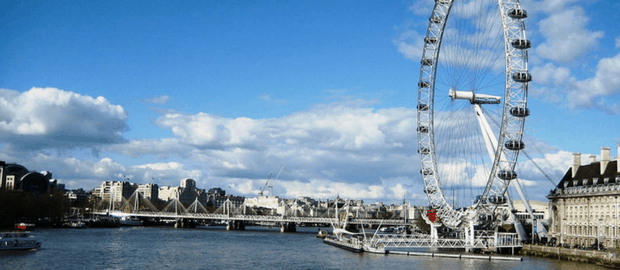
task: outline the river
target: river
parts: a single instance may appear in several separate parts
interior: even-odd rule
[[[210,227],[191,229],[177,229],[170,227],[122,227],[118,228],[54,229],[37,229],[32,231],[42,243],[42,248],[36,251],[0,252],[0,269],[198,269],[494,269],[542,269],[546,270],[559,269],[606,269],[595,265],[531,257],[524,257],[523,261],[491,261],[476,259],[438,258],[388,254],[354,253],[324,244],[315,236],[317,229],[312,227],[299,227],[297,233],[280,233],[279,228],[248,227],[243,231],[227,231],[222,227]]]

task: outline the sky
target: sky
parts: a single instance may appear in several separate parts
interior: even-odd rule
[[[183,178],[195,179],[199,188],[221,187],[231,194],[255,197],[269,179],[275,196],[287,198],[310,196],[319,199],[347,198],[398,204],[405,198],[414,205],[428,204],[419,170],[416,122],[417,89],[423,41],[434,1],[61,1],[10,1],[0,3],[0,160],[23,165],[33,171],[49,171],[68,188],[93,189],[103,181],[114,180],[177,186]],[[533,77],[527,102],[532,115],[527,118],[525,132],[527,140],[534,141],[533,159],[553,181],[548,181],[530,160],[521,157],[518,167],[530,199],[546,201],[545,197],[572,164],[572,152],[580,152],[585,165],[589,155],[600,155],[600,146],[610,147],[613,159],[620,141],[620,29],[617,24],[620,2],[613,0],[521,0],[521,4],[528,12],[526,32],[533,45],[529,52],[529,69]]]

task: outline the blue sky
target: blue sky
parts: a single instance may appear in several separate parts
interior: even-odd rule
[[[267,177],[286,163],[285,169],[274,185],[274,194],[283,197],[310,196],[324,198],[342,197],[389,202],[401,201],[404,196],[421,205],[425,202],[418,165],[415,123],[421,46],[434,0],[418,1],[4,1],[0,2],[0,113],[0,160],[19,163],[34,171],[49,170],[70,188],[92,189],[102,181],[130,178],[132,182],[177,185],[182,178],[194,178],[202,188],[221,187],[231,193],[253,197],[263,185]],[[613,157],[620,142],[618,119],[620,96],[620,31],[616,25],[620,2],[608,0],[523,0],[522,5],[528,10],[527,33],[534,44],[529,53],[529,66],[534,78],[530,88],[529,104],[532,115],[526,122],[526,134],[538,142],[543,167],[561,175],[569,168],[572,152],[600,155],[600,146],[609,146]],[[528,180],[534,199],[542,200],[552,186],[529,165],[521,166],[532,173]]]

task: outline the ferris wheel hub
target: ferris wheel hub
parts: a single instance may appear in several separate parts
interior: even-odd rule
[[[499,96],[483,94],[477,94],[473,91],[458,91],[453,88],[449,89],[449,96],[452,100],[459,99],[469,100],[473,104],[500,104],[502,98]]]

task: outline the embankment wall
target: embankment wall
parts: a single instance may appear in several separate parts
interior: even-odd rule
[[[607,266],[616,268],[620,268],[620,256],[614,252],[604,251],[588,250],[572,249],[557,247],[553,247],[533,245],[529,245],[525,244],[520,252],[521,255],[536,256],[564,260],[584,262]]]

